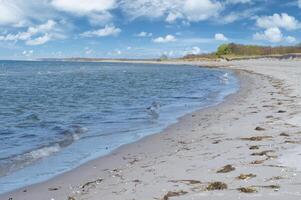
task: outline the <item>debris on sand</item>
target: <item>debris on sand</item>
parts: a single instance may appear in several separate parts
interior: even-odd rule
[[[200,184],[203,182],[196,180],[172,180],[168,182],[178,183],[179,182],[185,183],[191,185]]]
[[[267,129],[260,127],[256,127],[255,130],[258,131],[263,131]]]
[[[254,146],[250,146],[249,149],[252,150],[258,150],[259,148],[259,146],[255,145]]]
[[[235,170],[235,169],[236,168],[231,165],[227,165],[225,166],[221,169],[216,172],[218,173],[228,173]]]
[[[251,187],[240,187],[242,188],[238,188],[237,190],[243,193],[256,193],[257,191],[255,188]]]
[[[163,200],[167,200],[171,197],[181,196],[187,194],[188,192],[181,190],[180,191],[172,192],[170,191],[165,195],[164,196],[162,199]]]
[[[253,174],[249,173],[251,174],[242,174],[236,178],[242,180],[247,180],[253,178],[257,177],[255,176],[257,175]]]
[[[221,141],[222,140],[216,140],[211,144],[219,144]]]
[[[251,164],[256,164],[254,165],[262,164],[267,160],[256,160],[250,163]]]
[[[285,113],[287,112],[283,110],[279,110],[278,113]]]
[[[137,160],[139,159],[134,158],[133,160],[128,163],[132,165],[140,160]]]
[[[276,151],[270,150],[266,150],[264,151],[250,154],[253,156],[263,156],[272,157],[267,154],[269,153],[273,153]]]
[[[224,190],[228,188],[227,184],[226,184],[222,182],[213,182],[209,184],[206,188],[208,191],[219,190]]]
[[[277,177],[273,177],[269,179],[264,180],[266,181],[272,181],[284,179],[284,177],[280,176],[275,176]]]
[[[299,141],[292,141],[288,140],[283,143],[292,144],[300,144],[301,142]]]
[[[104,180],[100,178],[98,179],[97,180],[88,182],[81,186],[82,191],[86,191],[87,190],[91,187],[94,187],[99,184]]]
[[[245,138],[241,138],[242,140],[255,141],[261,141],[265,139],[270,139],[273,137],[271,136],[252,136],[254,137]]]
[[[60,189],[60,187],[52,187],[47,189],[49,190],[47,191],[56,191]]]
[[[280,186],[278,185],[269,185],[267,186],[261,186],[264,188],[276,189],[280,189]]]
[[[269,185],[265,186],[253,186],[256,187],[269,189],[273,189],[275,191],[279,191],[280,187],[279,185]]]
[[[286,133],[281,133],[280,136],[287,137],[291,136],[290,135]]]
[[[69,200],[77,200],[73,197],[69,196],[68,199]]]

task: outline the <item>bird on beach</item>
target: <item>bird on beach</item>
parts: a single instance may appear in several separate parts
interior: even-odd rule
[[[157,119],[159,118],[159,114],[160,104],[159,102],[154,101],[151,106],[147,107],[146,110],[148,114],[153,118],[151,119]]]
[[[229,79],[229,75],[230,74],[226,73],[221,76],[219,78],[221,82],[221,83],[226,84],[228,83]]]

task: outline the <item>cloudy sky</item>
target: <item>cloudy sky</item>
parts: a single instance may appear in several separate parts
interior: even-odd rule
[[[217,46],[223,43],[232,42],[247,44],[282,45],[291,45],[298,44],[301,39],[301,0],[25,0],[0,0],[0,59],[28,59],[46,57],[101,57],[124,58],[154,58],[164,54],[174,57],[182,56],[188,53],[194,54],[211,52],[215,50]]]

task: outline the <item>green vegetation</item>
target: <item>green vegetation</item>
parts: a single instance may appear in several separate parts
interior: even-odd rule
[[[228,60],[239,59],[254,58],[269,57],[282,58],[297,57],[301,57],[301,44],[295,45],[297,46],[279,46],[273,47],[269,46],[249,45],[244,45],[232,43],[228,44],[223,44],[218,47],[217,51],[209,54],[189,55],[187,55],[182,59],[187,60],[217,60],[221,58],[224,59]]]
[[[232,50],[230,45],[228,44],[223,44],[219,46],[217,51],[216,54],[218,56],[227,55],[232,54]]]
[[[259,56],[274,55],[293,54],[297,53],[301,53],[301,45],[291,46],[281,46],[273,47],[267,46],[247,45],[242,45],[231,43],[229,44],[224,44],[219,47],[217,52],[217,56],[229,55],[244,56]]]

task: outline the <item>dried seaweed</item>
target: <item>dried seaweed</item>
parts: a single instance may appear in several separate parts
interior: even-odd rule
[[[256,127],[255,130],[258,131],[263,131],[267,129],[260,127]]]
[[[162,199],[163,200],[167,200],[171,197],[181,196],[187,194],[188,192],[182,190],[174,192],[170,191],[165,195],[164,196]]]
[[[251,187],[240,187],[242,188],[238,188],[237,190],[243,193],[256,193],[257,191],[255,188]]]
[[[259,148],[259,146],[255,145],[254,146],[250,146],[249,149],[252,150],[258,150]]]
[[[205,188],[209,191],[218,190],[224,190],[228,188],[227,184],[226,184],[222,182],[211,182],[213,183],[209,183],[209,185]]]
[[[196,180],[190,180],[186,179],[188,180],[171,180],[170,182],[176,183],[180,182],[185,183],[191,185],[200,184],[203,182]]]
[[[299,141],[294,141],[289,140],[285,141],[285,143],[290,144],[300,144],[301,142]]]
[[[236,178],[242,180],[247,180],[253,178],[257,177],[255,176],[257,175],[253,174],[249,173],[251,174],[242,174]]]
[[[290,135],[286,133],[281,133],[280,136],[287,137],[291,136]]]
[[[266,156],[271,157],[267,154],[269,153],[272,153],[276,151],[270,150],[265,150],[265,151],[253,153],[250,155],[255,156]]]
[[[235,169],[236,168],[231,165],[227,165],[225,166],[221,169],[216,172],[218,173],[228,173],[235,170]]]
[[[283,110],[279,110],[278,113],[285,113],[287,112]]]
[[[261,141],[265,139],[270,139],[273,137],[271,136],[252,136],[254,137],[245,138],[241,138],[242,140],[255,141]]]
[[[81,188],[84,192],[87,188],[94,186],[93,187],[98,184],[99,184],[104,180],[100,178],[101,179],[96,179],[98,180],[88,182],[81,186]]]
[[[254,164],[259,165],[257,164],[262,164],[267,160],[257,160],[253,161],[249,164]]]

